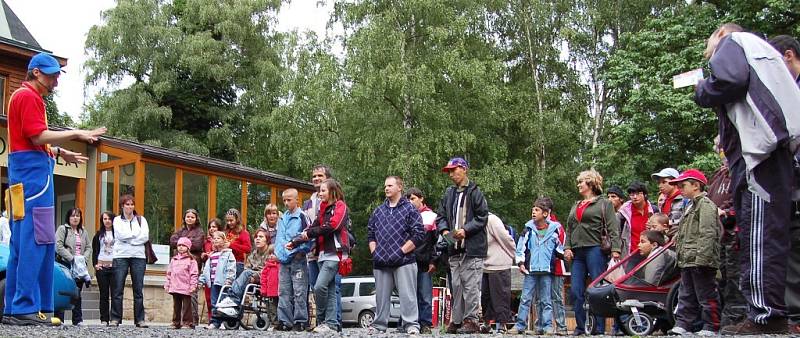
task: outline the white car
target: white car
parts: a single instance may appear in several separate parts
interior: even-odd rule
[[[352,324],[357,324],[358,327],[367,328],[371,325],[375,317],[376,312],[375,279],[371,276],[352,276],[342,278],[341,283],[342,319],[343,323]],[[394,323],[399,322],[401,314],[399,300],[396,290],[394,290],[391,299],[391,306],[389,322]]]

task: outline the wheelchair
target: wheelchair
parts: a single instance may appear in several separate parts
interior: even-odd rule
[[[216,308],[212,313],[212,318],[220,321],[223,328],[227,330],[238,330],[240,327],[246,330],[255,329],[264,331],[268,330],[271,324],[268,314],[269,304],[268,298],[261,295],[259,284],[247,284],[240,301],[235,308],[237,312],[237,316],[230,316],[220,311],[220,308]],[[222,286],[217,300],[217,304],[228,296],[228,292],[231,286]],[[249,327],[247,318],[252,315],[256,316],[253,327]]]

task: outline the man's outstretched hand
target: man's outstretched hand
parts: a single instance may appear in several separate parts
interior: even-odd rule
[[[64,160],[67,163],[77,163],[81,164],[86,162],[89,158],[80,153],[71,151],[63,148],[61,148],[60,151],[60,155]]]
[[[97,141],[99,137],[107,132],[107,127],[101,127],[91,130],[81,130],[79,131],[77,139],[83,141],[90,143]]]

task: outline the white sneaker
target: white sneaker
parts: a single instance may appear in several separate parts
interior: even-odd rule
[[[667,332],[668,334],[673,335],[685,335],[690,333],[685,329],[681,327],[677,326],[675,326]]]
[[[321,324],[317,326],[316,326],[313,331],[314,333],[323,334],[328,334],[336,332],[336,331],[331,328],[326,324]]]
[[[231,307],[225,307],[223,308],[218,308],[217,311],[229,317],[236,317],[238,316],[238,312],[235,308]]]
[[[407,334],[412,335],[418,335],[419,333],[419,329],[416,327],[410,327],[406,332]]]
[[[209,323],[206,327],[206,329],[216,329],[216,327],[212,324]]]
[[[701,336],[716,336],[717,334],[716,332],[708,330],[702,330],[700,331],[695,333],[696,335]]]
[[[216,304],[216,308],[236,307],[239,305],[233,301],[230,297],[226,297],[221,301]]]

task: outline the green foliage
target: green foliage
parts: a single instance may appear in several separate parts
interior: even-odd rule
[[[53,98],[53,95],[48,95],[44,97],[46,114],[48,123],[50,126],[69,127],[74,127],[75,124],[71,117],[65,112],[59,112],[57,105]]]

